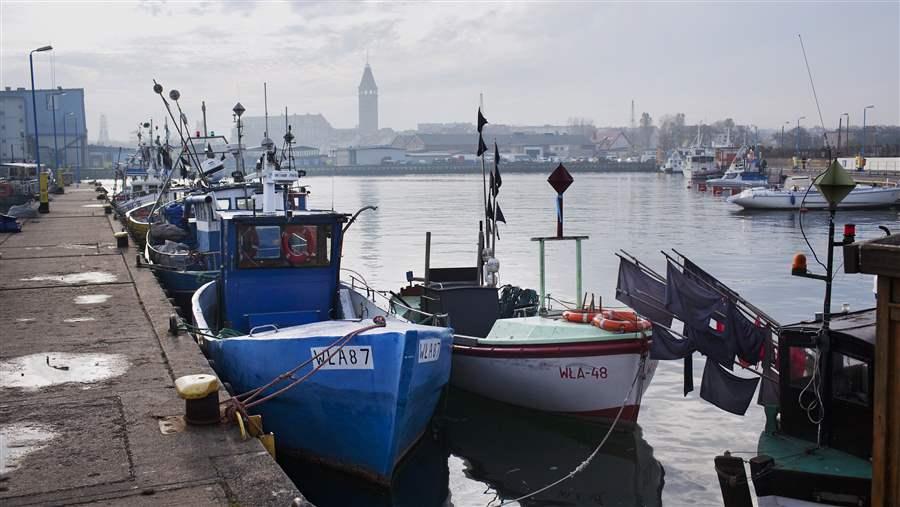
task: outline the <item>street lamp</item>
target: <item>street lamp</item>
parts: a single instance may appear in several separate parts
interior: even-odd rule
[[[39,144],[39,136],[37,123],[37,119],[36,97],[34,80],[33,61],[33,53],[49,51],[53,49],[51,45],[47,45],[33,50],[29,53],[29,60],[31,79],[34,122],[35,142],[35,160],[38,174],[40,173]]]
[[[785,125],[787,125],[791,123],[790,121],[786,121],[782,124],[781,129],[781,138],[780,149],[782,152],[782,157],[783,155],[785,145],[784,141],[785,129]]]
[[[796,146],[797,157],[798,156],[800,155],[800,121],[807,118],[804,116],[797,118]]]
[[[64,142],[63,153],[64,163],[67,167],[69,166],[68,161],[67,153],[68,153],[67,130],[67,120],[69,116],[74,116],[74,112],[66,112],[63,116],[63,132]]]
[[[65,92],[55,92],[50,94],[51,100],[52,117],[53,125],[54,149],[55,166],[55,170],[59,171],[59,153],[57,139],[57,124],[55,114],[56,106],[55,101],[55,97],[58,96],[65,95]]]
[[[876,107],[873,105],[869,105],[864,108],[863,112],[864,112],[862,139],[862,148],[861,155],[865,158],[866,152],[866,114],[867,110]]]

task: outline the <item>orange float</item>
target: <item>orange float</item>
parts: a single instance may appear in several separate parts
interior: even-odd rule
[[[597,316],[592,319],[591,324],[604,330],[612,332],[625,333],[633,333],[648,330],[653,326],[648,320],[639,317],[633,310],[604,310]]]
[[[575,310],[569,310],[562,313],[562,317],[567,321],[577,323],[591,323],[593,319],[600,315],[601,311]]]

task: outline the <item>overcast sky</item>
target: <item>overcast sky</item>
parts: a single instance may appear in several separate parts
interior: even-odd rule
[[[380,126],[398,129],[414,128],[418,122],[473,121],[479,93],[483,91],[487,118],[497,124],[563,124],[571,117],[588,117],[598,125],[627,125],[632,98],[638,115],[645,110],[656,120],[666,113],[685,112],[689,123],[732,117],[739,123],[775,128],[798,117],[818,118],[797,35],[802,33],[827,127],[835,127],[841,112],[849,112],[854,125],[860,124],[863,106],[875,104],[868,117],[877,124],[900,124],[900,2],[710,3],[613,3],[593,2],[437,3],[235,2],[15,2],[0,1],[0,80],[4,86],[29,86],[28,50],[52,43],[56,85],[85,88],[90,140],[96,139],[101,112],[107,115],[112,139],[126,139],[137,123],[151,117],[160,121],[165,113],[151,86],[154,77],[168,89],[178,88],[192,124],[199,116],[199,101],[206,100],[211,129],[230,131],[232,106],[239,100],[251,115],[263,114],[262,82],[268,81],[270,112],[322,113],[336,127],[355,127],[357,122],[357,90],[367,52],[379,87]],[[37,87],[52,86],[50,54],[35,54]]]

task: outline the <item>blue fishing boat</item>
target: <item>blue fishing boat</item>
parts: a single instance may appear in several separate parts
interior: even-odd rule
[[[193,330],[220,377],[240,402],[240,412],[262,415],[264,430],[273,432],[279,452],[288,451],[387,484],[396,465],[424,433],[450,375],[451,329],[416,325],[386,314],[367,298],[339,280],[343,236],[351,216],[340,212],[309,210],[300,199],[285,207],[289,187],[298,179],[297,170],[275,170],[266,156],[262,168],[262,194],[254,194],[254,203],[261,202],[261,209],[220,209],[213,198],[192,198],[198,242],[219,246],[220,266],[217,278],[203,285],[192,297]],[[276,204],[276,186],[281,188],[282,204]]]

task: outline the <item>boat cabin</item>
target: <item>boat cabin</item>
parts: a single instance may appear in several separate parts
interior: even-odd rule
[[[342,316],[337,314],[339,286],[342,228],[350,216],[340,212],[299,209],[304,200],[294,197],[295,201],[283,200],[275,212],[264,212],[253,204],[250,209],[219,209],[218,199],[203,200],[195,205],[198,248],[221,251],[221,277],[218,282],[219,304],[214,310],[215,315],[205,315],[208,324],[247,333],[263,326],[284,327],[322,321]]]
[[[873,394],[876,326],[874,309],[845,314],[834,314],[831,319],[828,344],[819,344],[818,361],[824,361],[820,377],[813,379],[817,364],[817,344],[822,321],[800,323],[783,328],[778,345],[780,433],[816,444],[819,430],[815,421],[821,418],[821,445],[868,460],[872,456]],[[820,412],[809,405],[817,403],[813,380],[818,380],[820,398],[824,411]]]

